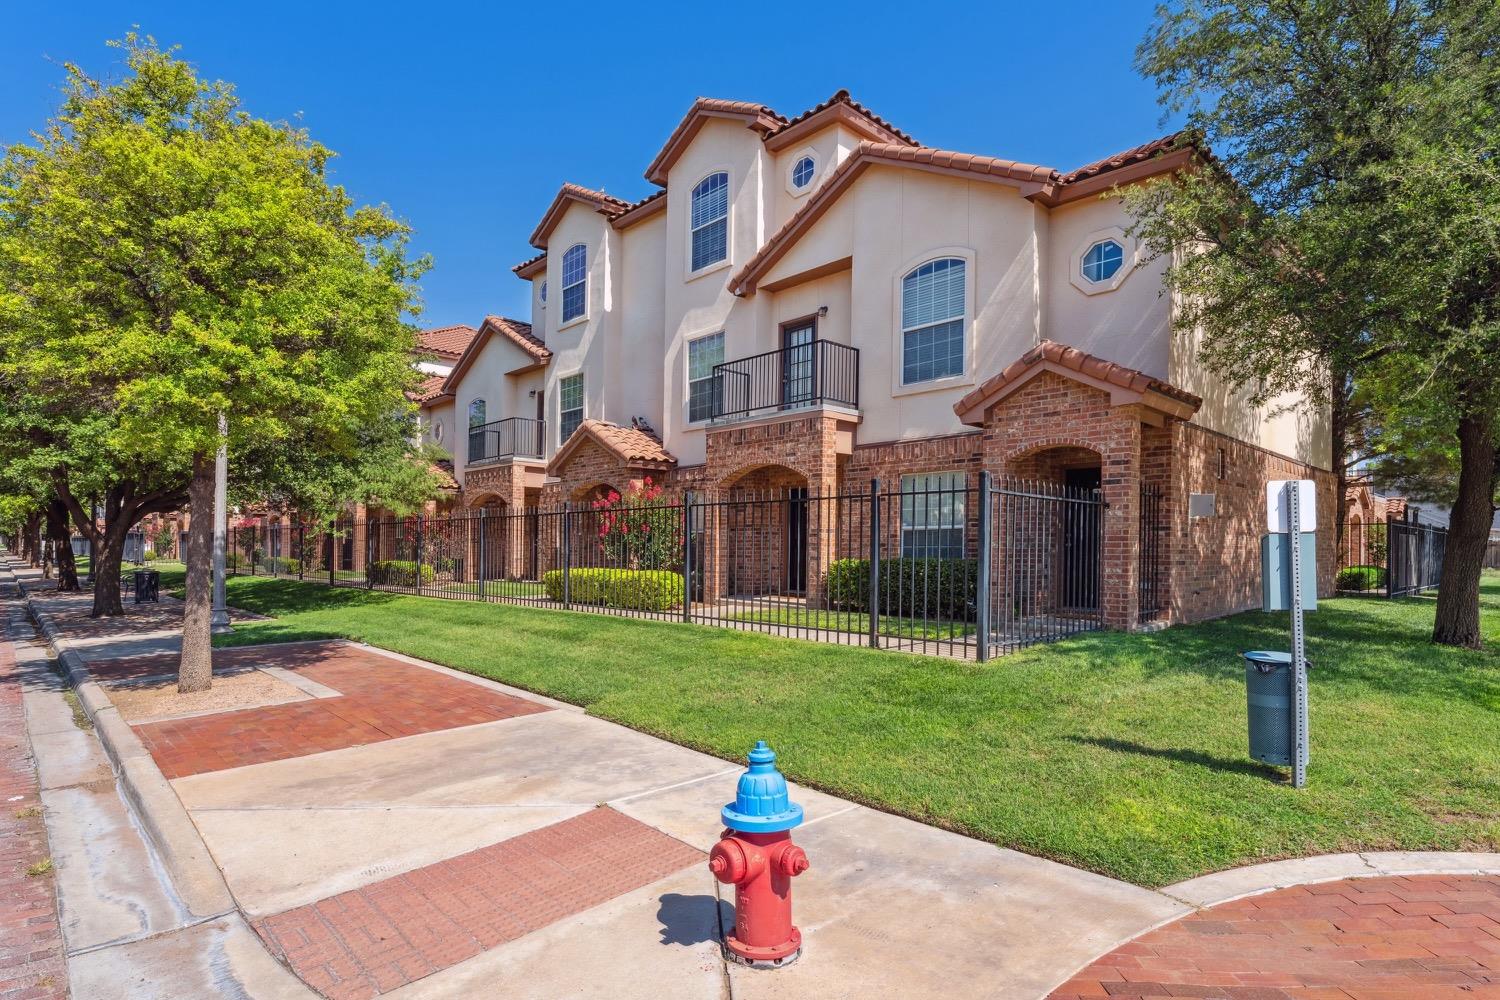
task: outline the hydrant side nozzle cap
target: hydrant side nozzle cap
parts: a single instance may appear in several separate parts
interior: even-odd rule
[[[774,766],[776,756],[763,739],[749,753],[749,769],[740,777],[735,801],[724,806],[720,816],[724,825],[739,832],[754,833],[771,833],[790,829],[802,823],[803,813],[801,806],[790,801],[786,780]]]

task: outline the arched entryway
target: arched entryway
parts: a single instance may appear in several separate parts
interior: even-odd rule
[[[1039,613],[1096,613],[1102,604],[1103,510],[1097,502],[1102,494],[1103,459],[1099,451],[1078,442],[1065,442],[1042,445],[1009,458],[1004,474],[1020,495],[1001,509],[1002,541],[1008,548],[1006,563],[1016,567],[1018,598]]]
[[[807,477],[796,470],[776,463],[738,469],[720,484],[720,493],[729,503],[710,508],[712,523],[704,527],[717,538],[722,551],[725,593],[738,598],[767,598],[793,600],[805,598],[826,570],[817,554],[814,506],[828,501],[811,498]]]

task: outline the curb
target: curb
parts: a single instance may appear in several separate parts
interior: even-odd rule
[[[236,911],[236,904],[221,872],[180,800],[142,743],[88,671],[85,661],[49,620],[36,609],[29,594],[6,559],[4,568],[14,583],[30,617],[49,646],[54,650],[116,773],[120,787],[172,881],[183,903],[195,918],[207,919]]]

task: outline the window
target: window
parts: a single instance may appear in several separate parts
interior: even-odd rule
[[[572,247],[564,254],[562,264],[562,290],[563,296],[561,321],[566,322],[586,314],[587,281],[587,247],[580,244]]]
[[[944,258],[926,262],[905,276],[902,286],[902,383],[909,385],[964,373],[964,323],[966,296],[965,279],[966,263],[962,259]]]
[[[817,165],[811,156],[803,156],[794,165],[792,173],[792,180],[794,187],[801,189],[805,188],[812,182]]]
[[[1091,282],[1101,282],[1113,277],[1123,264],[1123,249],[1120,244],[1112,240],[1106,240],[1095,244],[1087,251],[1082,262],[1082,272],[1085,279]]]
[[[566,442],[582,422],[584,417],[584,378],[582,374],[576,374],[561,379],[559,383],[560,398],[559,443]]]
[[[441,443],[443,439],[443,423],[439,420],[434,420],[432,426],[432,435],[435,442]]]
[[[716,401],[716,384],[713,368],[724,361],[724,336],[722,332],[688,342],[689,422],[708,421],[714,414],[714,405]]]
[[[548,283],[544,278],[540,286],[540,301],[544,308],[545,307],[547,300]]]
[[[964,557],[966,484],[964,472],[945,472],[902,476],[901,482],[901,553],[903,557],[928,558],[960,558]]]
[[[696,271],[727,259],[728,191],[728,173],[720,172],[706,177],[693,189],[691,199],[691,270]]]
[[[473,428],[481,426],[486,423],[486,400],[479,398],[471,401],[468,410],[468,415],[469,427]]]

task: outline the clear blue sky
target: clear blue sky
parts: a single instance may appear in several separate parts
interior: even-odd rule
[[[76,61],[97,75],[119,74],[118,53],[102,44],[137,25],[164,44],[178,44],[203,75],[233,81],[251,112],[276,120],[298,115],[314,136],[338,153],[334,176],[363,202],[384,202],[415,229],[414,248],[435,258],[423,285],[422,326],[478,321],[490,311],[526,319],[526,290],[508,269],[533,253],[525,241],[562,181],[573,181],[633,200],[653,190],[641,173],[696,96],[762,101],[790,117],[842,88],[925,144],[1069,169],[1164,132],[1153,89],[1132,70],[1133,51],[1151,21],[1152,0],[1053,6],[1031,3],[803,5],[647,5],[501,2],[471,13],[452,13],[444,2],[404,4],[397,8],[332,2],[164,3],[76,0],[66,3],[26,3],[10,13],[0,44],[0,142],[12,143],[43,123],[56,106],[63,61]],[[792,9],[784,35],[763,33]]]

